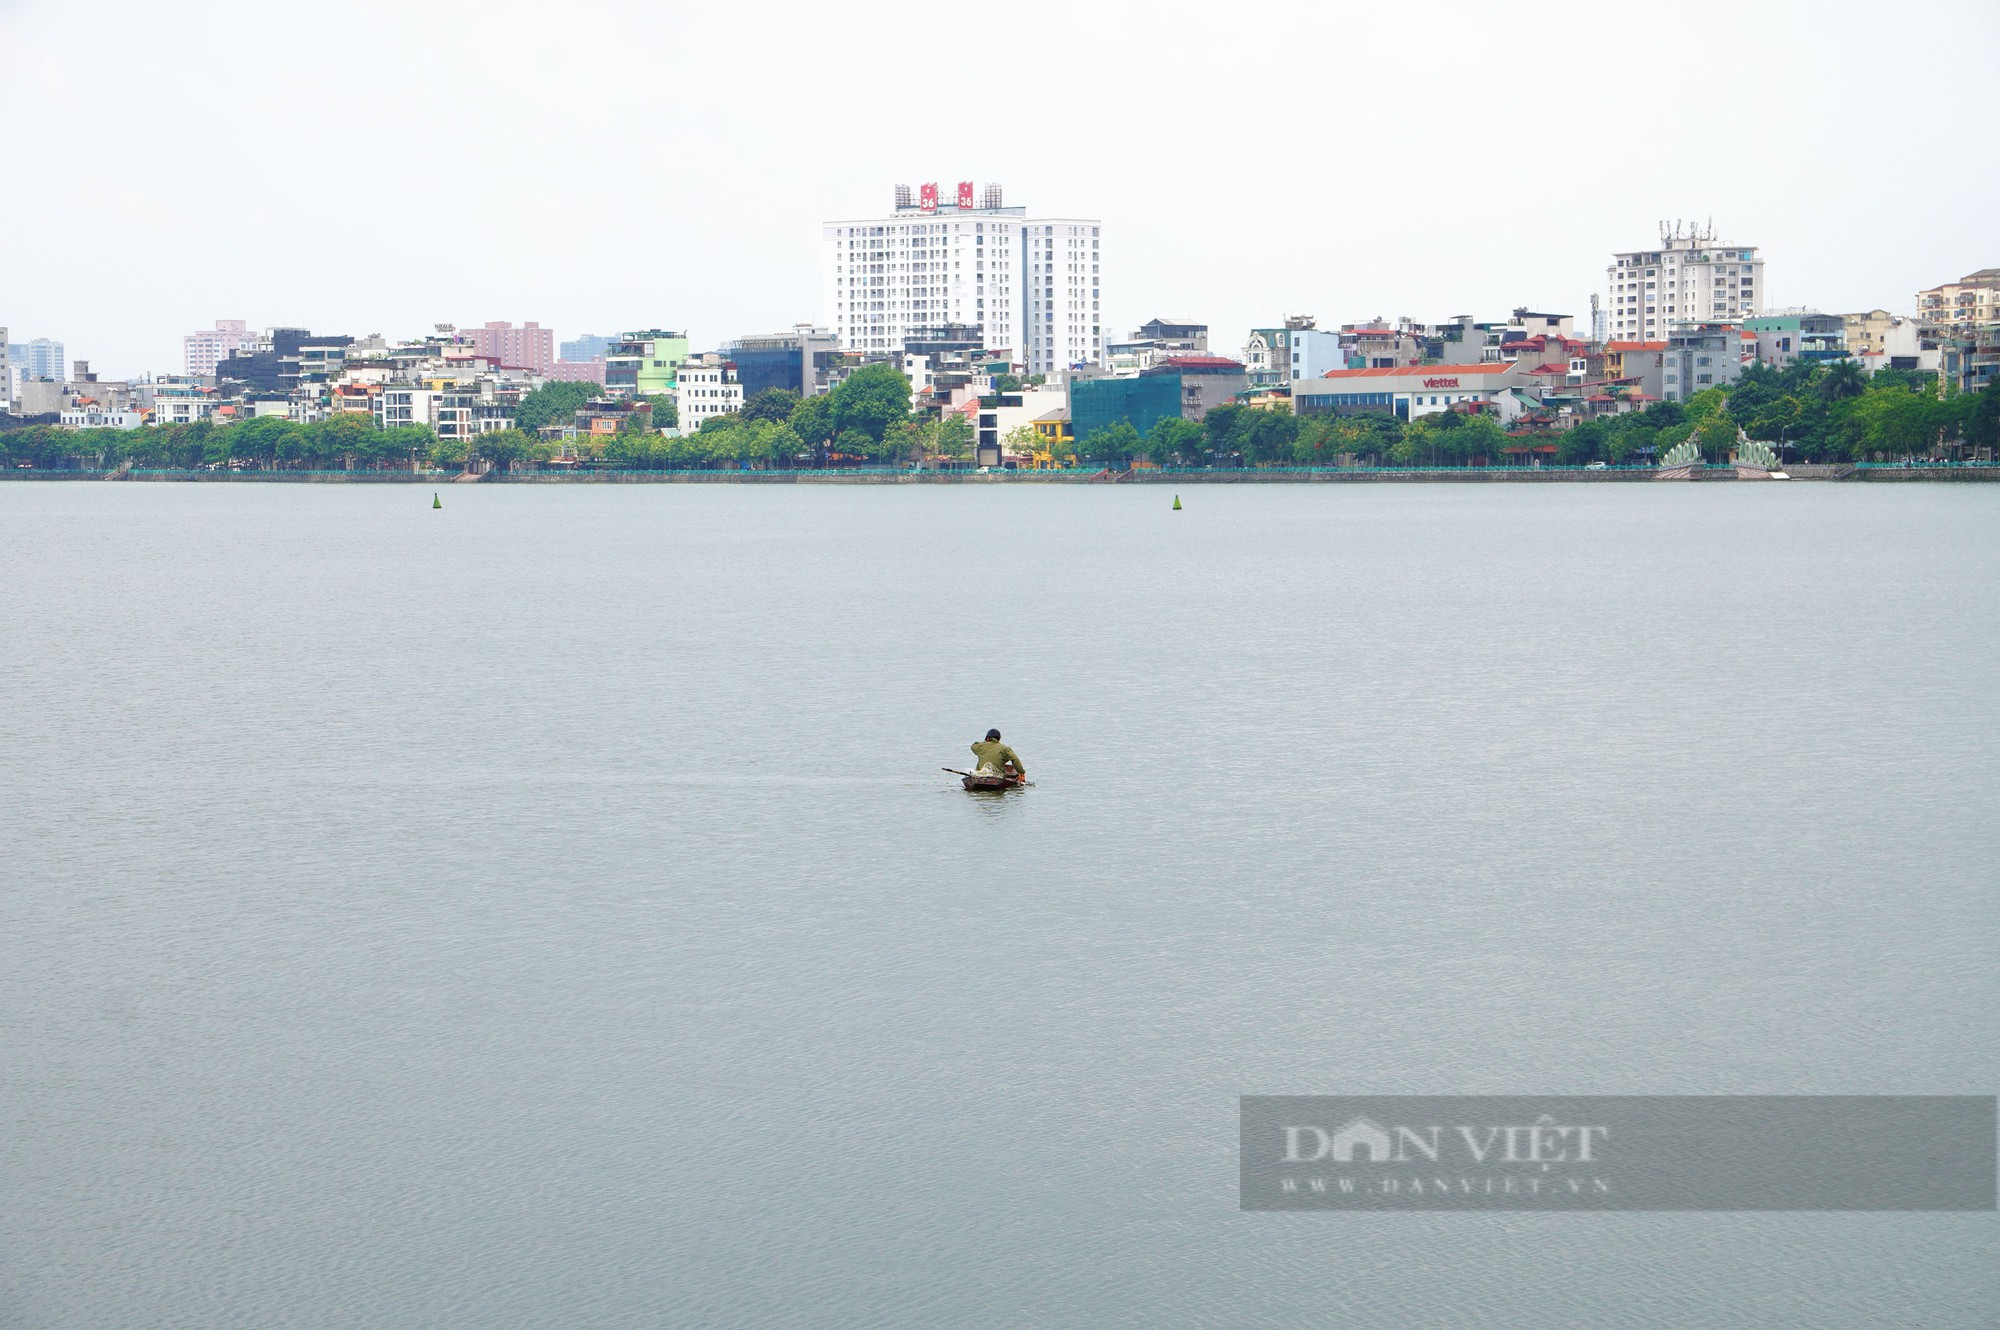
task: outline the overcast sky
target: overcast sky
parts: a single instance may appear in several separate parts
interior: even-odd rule
[[[1306,312],[1327,325],[1382,315],[1498,317],[1517,305],[1585,314],[1610,252],[1654,243],[1660,218],[1712,218],[1723,241],[1764,247],[1769,304],[1909,310],[1915,290],[2000,262],[2000,170],[1986,123],[2000,38],[2000,4],[1522,4],[832,3],[205,3],[0,0],[0,321],[17,340],[52,335],[110,376],[180,369],[180,334],[223,317],[332,332],[414,335],[437,323],[536,319],[559,334],[684,325],[699,347],[828,315],[820,306],[818,223],[886,211],[895,182],[997,181],[1030,212],[1104,219],[1107,333],[1162,313],[1210,322],[1216,348],[1235,353],[1249,328]]]

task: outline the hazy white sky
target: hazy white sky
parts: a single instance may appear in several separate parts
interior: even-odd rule
[[[559,334],[684,325],[699,345],[819,319],[818,223],[887,210],[894,182],[1002,181],[1010,204],[1106,222],[1106,331],[1122,332],[1158,312],[1210,322],[1217,349],[1234,352],[1249,327],[1305,312],[1328,324],[1380,315],[1497,317],[1517,304],[1584,314],[1610,251],[1649,244],[1662,217],[1712,217],[1724,240],[1765,248],[1770,304],[1908,310],[1918,289],[2000,261],[2000,169],[1982,116],[2000,43],[2000,3],[1427,4],[933,3],[374,3],[0,1],[0,322],[17,339],[51,335],[110,375],[179,369],[181,333],[226,317],[355,334],[413,335],[439,322],[536,319]]]

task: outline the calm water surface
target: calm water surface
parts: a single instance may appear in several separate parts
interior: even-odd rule
[[[1236,1099],[1242,1093],[1992,1093],[2000,1083],[1996,921],[2000,486],[1194,487],[1177,514],[1160,488],[448,487],[436,512],[428,489],[75,484],[0,485],[0,856],[0,1323],[26,1330],[150,1327],[1293,1327],[1976,1327],[2000,1310],[2000,1228],[1993,1215],[1271,1215],[1237,1210]],[[966,796],[942,773],[989,724],[1023,752],[1038,787],[996,799]]]

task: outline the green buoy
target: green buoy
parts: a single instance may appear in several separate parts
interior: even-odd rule
[[[1177,511],[1182,511],[1182,505],[1177,494],[1173,500],[1172,510]]]
[[[433,500],[433,509],[441,509],[442,505],[437,493],[434,491]]]

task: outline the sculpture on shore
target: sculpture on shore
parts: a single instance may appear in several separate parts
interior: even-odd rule
[[[1775,452],[1769,444],[1763,441],[1745,439],[1737,445],[1735,461],[1739,467],[1749,467],[1772,471],[1780,469]]]
[[[1660,458],[1660,469],[1683,468],[1701,464],[1702,457],[1699,445],[1694,439],[1690,438],[1672,447]]]

